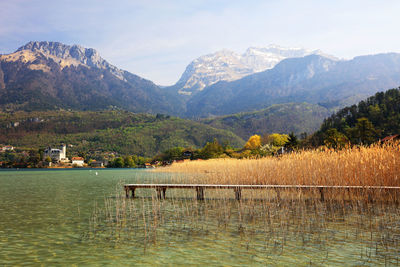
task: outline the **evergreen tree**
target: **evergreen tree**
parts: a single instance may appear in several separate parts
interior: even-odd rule
[[[368,119],[363,117],[363,118],[358,118],[355,127],[348,129],[348,133],[353,143],[362,144],[370,144],[377,140],[377,132],[373,125]]]
[[[216,158],[223,154],[224,150],[223,148],[215,138],[213,142],[207,142],[205,146],[201,149],[200,156],[201,158],[205,159]]]
[[[291,132],[288,137],[288,140],[284,147],[290,150],[296,150],[298,148],[299,144],[298,138],[295,136],[293,132]]]
[[[347,143],[348,145],[349,141],[347,137],[343,134],[338,131],[334,128],[331,128],[326,132],[325,137],[324,143],[328,148],[332,148],[336,149],[339,148],[343,148]]]

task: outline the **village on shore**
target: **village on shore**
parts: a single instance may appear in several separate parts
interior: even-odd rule
[[[262,146],[262,140],[261,136],[257,135],[250,137],[245,146],[240,149],[235,149],[227,145],[222,145],[215,139],[211,142],[207,142],[202,148],[196,149],[179,147],[175,147],[149,158],[133,155],[120,155],[116,153],[106,152],[94,155],[81,153],[71,152],[67,157],[67,147],[72,147],[72,145],[60,144],[60,145],[37,150],[17,148],[10,145],[0,145],[0,168],[107,168],[152,168],[169,165],[175,162],[181,162],[191,160],[205,160],[213,158],[222,158],[226,157],[235,158],[244,158],[264,156],[284,153],[293,150],[298,144],[297,140],[294,136],[292,141],[288,135],[273,134],[268,136],[269,140],[267,145]]]
[[[0,168],[109,168],[154,168],[162,166],[166,166],[176,162],[182,162],[192,160],[205,160],[215,158],[235,158],[239,159],[248,158],[258,158],[268,156],[277,156],[306,148],[306,140],[297,138],[293,133],[288,135],[276,133],[262,136],[254,135],[250,137],[243,148],[239,149],[235,149],[227,145],[221,145],[215,138],[213,142],[207,142],[203,148],[196,149],[179,147],[175,147],[149,158],[145,158],[137,155],[119,155],[113,152],[104,152],[99,155],[92,155],[77,153],[79,155],[73,155],[67,156],[67,146],[73,146],[62,143],[58,146],[50,146],[44,149],[27,149],[17,148],[11,145],[0,145]],[[325,145],[318,149],[339,149],[349,145],[348,141],[341,138],[333,138],[325,140]],[[400,139],[400,135],[397,134],[373,141],[378,142],[383,142],[392,141]]]
[[[171,160],[158,161],[153,158],[146,158],[134,155],[117,156],[117,153],[109,152],[102,153],[102,155],[97,157],[98,159],[94,159],[88,156],[75,155],[67,158],[67,145],[62,143],[58,146],[50,146],[44,149],[38,149],[40,150],[18,148],[11,145],[0,145],[0,168],[14,168],[18,169],[25,168],[154,168],[160,166],[165,166],[179,161],[189,160],[192,155],[192,152],[182,152],[182,157],[178,157]]]
[[[104,168],[107,162],[94,160],[90,160],[89,162],[85,162],[84,158],[80,156],[73,156],[70,160],[67,156],[67,144],[62,144],[58,147],[50,147],[50,146],[43,150],[36,151],[32,150],[22,150],[9,145],[4,146],[0,146],[0,153],[5,154],[2,159],[8,159],[8,161],[0,161],[0,167],[7,168],[81,168],[85,167],[94,168]]]

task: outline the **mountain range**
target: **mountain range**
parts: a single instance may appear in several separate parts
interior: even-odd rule
[[[396,87],[400,84],[400,54],[392,53],[362,56],[349,60],[341,60],[325,54],[318,50],[311,50],[273,46],[262,48],[250,48],[244,53],[240,55],[228,50],[200,57],[189,64],[179,81],[174,86],[161,87],[148,80],[112,65],[102,58],[96,50],[75,45],[71,46],[56,42],[30,42],[10,54],[0,55],[0,110],[7,111],[58,110],[62,109],[87,110],[121,109],[144,113],[160,113],[189,118],[205,118],[240,113],[234,116],[248,121],[249,115],[243,116],[242,112],[261,114],[267,118],[266,110],[273,111],[267,107],[278,104],[285,106],[286,117],[271,116],[277,120],[281,118],[282,124],[289,123],[288,118],[294,119],[292,112],[296,112],[295,116],[309,116],[305,112],[309,109],[318,111],[314,114],[323,114],[323,108],[331,112],[346,105],[353,104],[379,91]],[[256,131],[269,132],[280,127],[270,127],[274,123],[261,123],[264,128]],[[295,132],[312,131],[314,126],[296,129]],[[291,103],[304,104],[307,108],[295,109]],[[323,119],[318,115],[315,119],[319,124]],[[238,134],[242,135],[246,130],[237,130]],[[246,123],[235,123],[236,127]],[[213,122],[214,126],[224,124]],[[289,127],[281,127],[284,131]]]
[[[319,50],[311,50],[300,48],[288,48],[275,45],[270,45],[266,47],[250,47],[242,54],[238,54],[230,50],[225,49],[214,53],[202,56],[192,61],[186,68],[178,82],[169,89],[181,94],[189,96],[201,91],[206,87],[220,81],[233,81],[241,78],[245,76],[273,68],[275,65],[284,59],[288,58],[301,57],[312,54],[324,55],[331,58],[335,58],[324,54]]]
[[[215,115],[223,115],[246,111],[252,111],[264,108],[274,104],[293,102],[305,102],[315,104],[319,104],[332,109],[355,103],[377,92],[390,88],[397,87],[400,83],[400,54],[392,53],[356,57],[351,60],[336,61],[320,55],[311,55],[299,58],[292,58],[286,59],[277,64],[274,68],[239,79],[231,82],[221,81],[205,88],[187,102],[186,117],[207,117]]]
[[[152,82],[126,71],[117,68],[101,58],[97,51],[93,49],[87,49],[77,45],[70,46],[56,42],[30,42],[13,53],[6,55],[0,55],[0,107],[6,110],[32,110],[63,109],[96,110],[114,108],[120,108],[138,112],[176,114],[182,112],[179,108],[183,105],[179,103],[179,99],[156,85]]]

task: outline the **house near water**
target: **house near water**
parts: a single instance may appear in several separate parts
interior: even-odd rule
[[[90,164],[92,168],[100,168],[104,167],[104,165],[103,161],[92,161]]]
[[[386,142],[391,141],[400,140],[400,134],[396,134],[394,135],[388,136],[382,139],[381,142]]]
[[[12,151],[14,150],[14,147],[9,145],[5,145],[7,146],[2,146],[0,150],[1,152]]]
[[[84,158],[82,157],[72,157],[72,165],[74,166],[83,167],[84,165]]]

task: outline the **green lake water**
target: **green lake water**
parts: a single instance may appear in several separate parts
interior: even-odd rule
[[[154,193],[150,190],[137,191],[138,198],[126,200],[119,195],[122,191],[121,183],[136,183],[169,182],[171,174],[154,173],[145,170],[125,169],[119,170],[101,169],[96,170],[26,170],[0,171],[0,266],[56,266],[60,265],[93,266],[113,265],[118,266],[281,266],[377,266],[398,266],[400,258],[400,215],[397,207],[387,204],[376,211],[362,209],[352,213],[342,209],[335,210],[327,209],[301,208],[293,204],[293,209],[287,207],[283,213],[279,203],[269,204],[259,199],[247,203],[245,199],[239,204],[231,191],[232,199],[218,198],[218,191],[201,203],[193,199],[194,192],[167,191],[167,199],[160,202],[154,198]],[[104,217],[102,211],[96,215],[97,226],[92,221],[96,210],[103,210],[106,201],[113,204],[124,203],[132,208],[128,226],[123,224],[116,227],[117,223]],[[176,200],[170,196],[177,194]]]

